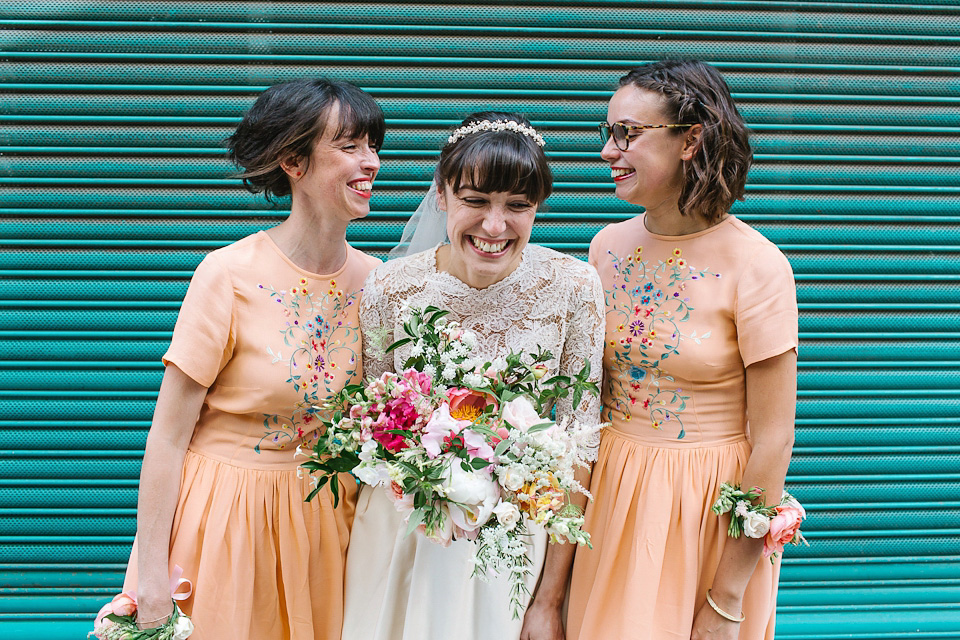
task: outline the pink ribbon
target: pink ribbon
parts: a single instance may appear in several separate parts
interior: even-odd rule
[[[170,588],[171,598],[176,601],[181,601],[190,597],[192,593],[192,583],[189,579],[182,578],[183,570],[179,565],[175,565],[171,575],[169,584]],[[99,628],[101,625],[105,616],[112,613],[119,615],[124,615],[115,612],[113,606],[118,599],[124,596],[130,600],[134,606],[133,610],[136,611],[137,599],[137,595],[136,591],[132,590],[117,595],[108,603],[101,608],[98,613],[95,622],[95,628]],[[186,591],[182,593],[181,588],[186,584]]]

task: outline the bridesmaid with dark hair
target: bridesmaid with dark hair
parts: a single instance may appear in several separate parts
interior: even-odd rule
[[[323,398],[361,376],[356,301],[365,276],[379,261],[349,246],[344,236],[349,222],[367,215],[385,129],[381,110],[369,95],[347,82],[303,80],[272,87],[260,96],[228,141],[229,157],[243,170],[241,178],[250,191],[268,196],[292,196],[290,215],[279,225],[207,254],[196,270],[179,313],[171,344],[162,359],[166,366],[145,451],[140,483],[137,536],[123,590],[137,590],[139,627],[162,626],[173,610],[168,578],[176,565],[193,585],[193,594],[179,605],[194,620],[194,640],[340,639],[342,617],[344,563],[355,498],[355,483],[341,483],[341,505],[335,510],[326,491],[310,503],[303,501],[313,488],[309,477],[300,477],[295,450],[312,442],[319,422],[301,411],[308,392]]]
[[[798,333],[796,292],[790,263],[775,245],[727,211],[742,196],[752,155],[747,129],[719,72],[702,62],[669,60],[639,67],[623,77],[609,104],[601,156],[609,163],[618,198],[645,208],[645,213],[602,230],[591,243],[589,262],[598,268],[606,294],[603,417],[613,424],[604,430],[590,488],[595,500],[587,506],[585,528],[593,538],[593,549],[579,549],[575,560],[568,614],[568,639],[773,639],[779,563],[762,557],[763,541],[753,537],[728,538],[728,516],[718,517],[711,510],[724,482],[764,490],[755,506],[779,504],[793,445]]]

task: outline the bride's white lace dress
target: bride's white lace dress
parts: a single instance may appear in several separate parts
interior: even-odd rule
[[[397,371],[408,356],[409,345],[384,356],[382,348],[402,333],[401,308],[433,305],[451,312],[448,317],[477,334],[479,355],[491,361],[512,351],[534,351],[539,346],[552,353],[548,375],[578,373],[589,360],[592,380],[599,383],[602,367],[604,328],[602,287],[593,267],[549,249],[529,244],[517,269],[501,281],[483,290],[473,289],[448,273],[436,271],[435,249],[384,264],[371,273],[365,284],[360,312],[365,376],[378,376],[387,370]],[[362,488],[348,550],[343,640],[517,640],[523,620],[512,620],[507,580],[492,575],[488,584],[472,576],[473,542],[458,541],[445,548],[415,533],[405,537],[405,524],[382,488]],[[557,418],[574,415],[583,423],[600,423],[600,398],[586,393],[575,410],[568,399],[558,402]],[[542,529],[531,534],[532,577],[527,586],[533,593],[548,545]]]

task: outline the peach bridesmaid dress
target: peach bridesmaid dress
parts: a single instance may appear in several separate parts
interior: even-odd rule
[[[591,243],[590,261],[600,273],[606,295],[603,418],[612,423],[603,434],[590,488],[595,500],[587,506],[585,528],[592,534],[593,550],[579,549],[575,558],[568,615],[567,639],[663,640],[689,638],[695,611],[705,602],[727,537],[719,518],[710,511],[722,482],[738,482],[751,451],[745,399],[745,367],[796,348],[799,340],[795,286],[790,265],[780,251],[756,231],[732,216],[701,232],[682,236],[659,236],[646,231],[642,216],[605,228]],[[760,560],[744,598],[740,639],[773,638],[779,563]]]
[[[193,595],[180,605],[196,624],[192,640],[339,640],[342,621],[344,564],[356,493],[355,482],[342,482],[344,499],[336,510],[327,492],[310,502],[303,501],[312,488],[309,477],[298,475],[297,445],[313,443],[319,420],[305,413],[311,392],[323,399],[362,375],[357,315],[359,291],[366,274],[380,262],[349,246],[346,264],[335,274],[313,274],[295,266],[263,231],[209,254],[198,266],[180,310],[170,347],[163,359],[209,389],[184,461],[179,497],[171,532],[170,566],[179,565],[193,585]],[[123,589],[136,589],[137,550],[135,542]]]

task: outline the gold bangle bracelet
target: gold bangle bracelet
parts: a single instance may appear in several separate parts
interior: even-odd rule
[[[721,616],[730,621],[738,623],[743,622],[745,619],[741,611],[741,615],[739,618],[730,614],[719,607],[711,597],[711,591],[709,588],[706,593],[706,599],[710,606]]]

